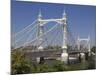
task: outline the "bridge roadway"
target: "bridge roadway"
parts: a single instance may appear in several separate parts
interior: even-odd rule
[[[36,59],[36,57],[40,57],[51,58],[55,59],[59,57],[61,57],[62,50],[48,50],[40,51],[33,50],[25,52],[26,54],[25,53],[26,57],[27,57],[32,60]],[[88,50],[79,50],[81,51],[77,50],[69,50],[67,51],[70,57],[70,55],[74,55],[80,53],[88,53]]]

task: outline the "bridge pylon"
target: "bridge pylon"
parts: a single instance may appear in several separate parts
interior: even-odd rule
[[[63,31],[63,43],[62,47],[61,60],[62,61],[65,63],[68,63],[68,59],[67,46],[67,41],[66,43],[67,39],[67,20],[65,10],[64,10],[62,19]]]
[[[91,56],[91,52],[90,43],[90,36],[88,36],[88,56]]]
[[[81,52],[81,51],[80,52],[80,55],[83,62],[85,59],[85,55],[87,52],[89,57],[91,55],[90,42],[90,36],[87,37],[89,38],[80,38],[78,35],[77,46],[78,50],[79,50],[82,50],[81,49],[80,45],[81,47],[80,42],[85,41],[86,41],[85,47],[86,46],[87,47],[86,51],[87,50],[86,52],[84,51]],[[84,50],[85,50],[85,49],[84,48]]]
[[[43,46],[41,44],[43,41],[43,37],[42,39],[43,33],[43,25],[41,21],[42,19],[41,9],[39,12],[38,19],[38,43],[39,47],[38,45],[38,50],[41,51],[43,50]]]

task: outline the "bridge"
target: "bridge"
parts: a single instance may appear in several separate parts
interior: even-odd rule
[[[69,55],[73,54],[77,54],[78,57],[80,53],[82,58],[85,56],[85,53],[88,53],[89,57],[91,55],[90,44],[90,39],[89,35],[87,38],[81,38],[79,37],[75,40],[69,29],[68,20],[68,16],[65,12],[65,10],[64,10],[61,18],[53,19],[55,18],[51,19],[53,18],[48,19],[44,19],[41,13],[41,11],[39,11],[39,14],[37,20],[33,21],[30,25],[26,25],[28,26],[24,28],[20,31],[16,33],[12,36],[12,42],[13,50],[15,50],[19,48],[24,49],[28,49],[25,52],[27,57],[33,59],[31,60],[35,59],[39,60],[38,58],[42,57],[47,58],[53,58],[57,59],[59,57],[61,61],[65,62],[69,62],[67,61],[69,56]],[[85,42],[85,44],[81,44],[84,40]],[[29,48],[30,47],[33,49],[29,50]]]

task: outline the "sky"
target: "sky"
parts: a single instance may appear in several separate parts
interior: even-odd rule
[[[78,36],[82,38],[87,38],[89,34],[90,35],[91,43],[91,45],[95,45],[96,35],[96,8],[95,6],[83,5],[78,5],[66,4],[62,4],[48,3],[32,2],[28,2],[18,1],[12,0],[11,7],[11,21],[12,33],[15,33],[21,30],[25,27],[30,24],[35,20],[36,20],[39,13],[40,8],[41,10],[41,12],[44,19],[53,18],[62,18],[63,9],[64,11],[65,9],[67,16],[68,22],[68,26],[72,34],[76,39]],[[50,26],[49,24],[48,26]]]

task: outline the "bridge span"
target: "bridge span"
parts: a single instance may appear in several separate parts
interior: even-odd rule
[[[41,12],[39,12],[37,20],[36,20],[22,30],[17,33],[12,37],[13,42],[12,44],[14,45],[14,49],[16,49],[22,47],[26,47],[31,45],[32,46],[36,46],[37,48],[36,50],[32,49],[34,50],[27,50],[25,53],[25,54],[27,58],[32,60],[37,59],[38,62],[42,56],[42,58],[52,58],[56,59],[60,58],[62,62],[66,62],[67,63],[69,59],[69,57],[75,56],[80,57],[83,59],[85,58],[85,54],[91,55],[90,43],[90,39],[89,35],[88,38],[83,39],[78,37],[78,39],[76,40],[74,39],[69,30],[68,23],[68,16],[65,11],[65,9],[63,13],[62,12],[62,16],[61,18],[51,19],[44,19],[42,16]],[[52,49],[52,50],[48,48],[50,46],[59,46],[60,44],[61,49],[59,50]],[[53,22],[57,23],[53,25],[53,26],[49,28],[49,27],[50,26],[46,27],[48,23],[51,23],[49,22]],[[81,42],[84,41],[86,42],[84,46],[81,46]],[[69,49],[68,46],[69,45],[71,44],[73,49]],[[48,50],[43,49],[45,48],[47,47],[47,49]],[[77,48],[74,47],[77,46]]]
[[[47,60],[52,59],[57,60],[61,60],[61,58],[62,50],[56,50],[52,49],[54,50],[50,49],[52,50],[48,49],[50,50],[45,50],[41,51],[33,50],[29,51],[31,50],[25,52],[25,55],[26,57],[34,62],[36,62],[38,58],[42,59],[41,58],[45,60],[46,59]],[[68,55],[68,60],[72,59],[73,58],[80,60],[78,59],[82,57],[82,54],[80,53],[84,53],[85,55],[85,57],[88,53],[88,51],[86,50],[80,50],[82,51],[78,50],[69,50],[67,51]]]

